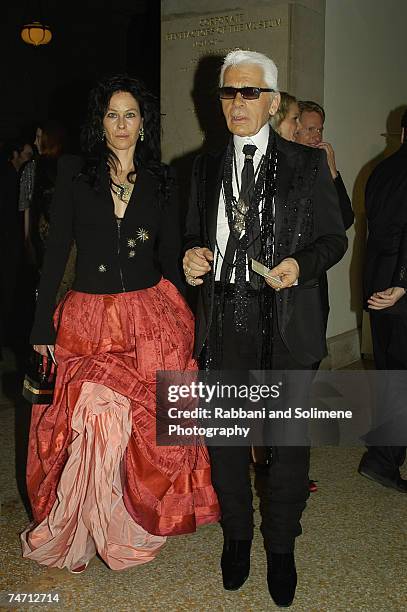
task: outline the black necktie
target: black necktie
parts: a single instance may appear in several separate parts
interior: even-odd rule
[[[242,199],[248,207],[253,196],[255,177],[253,160],[257,147],[254,145],[245,144],[243,148],[243,153],[245,156],[244,166],[243,167],[241,177],[241,187],[239,197],[240,201]]]
[[[261,249],[260,238],[260,223],[258,207],[256,206],[253,216],[254,218],[250,226],[246,228],[248,244],[247,249],[247,261],[249,269],[249,276],[251,285],[258,290],[262,285],[262,278],[251,270],[251,259],[258,257]],[[242,148],[245,155],[245,163],[242,171],[241,198],[247,199],[247,205],[252,207],[255,206],[254,201],[255,177],[253,161],[254,155],[257,148],[255,145],[246,145]]]

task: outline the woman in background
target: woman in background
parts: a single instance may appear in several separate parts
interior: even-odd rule
[[[291,141],[295,141],[295,134],[299,125],[299,109],[296,98],[286,92],[280,92],[281,100],[278,110],[271,118],[270,122],[274,130],[285,139]]]

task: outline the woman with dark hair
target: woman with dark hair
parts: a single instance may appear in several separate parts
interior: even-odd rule
[[[117,76],[101,82],[91,93],[88,120],[83,132],[84,157],[61,157],[51,217],[51,226],[40,284],[37,311],[31,338],[35,350],[45,356],[49,350],[56,355],[57,375],[53,405],[34,407],[30,435],[27,481],[35,522],[22,535],[23,555],[49,566],[66,567],[75,573],[83,571],[96,551],[113,570],[151,561],[164,543],[165,536],[193,532],[199,525],[219,520],[217,500],[210,481],[210,468],[204,447],[174,447],[155,446],[156,370],[196,371],[193,355],[193,317],[178,289],[182,287],[178,264],[180,245],[174,188],[166,167],[159,160],[159,112],[155,98],[136,80],[126,76]],[[74,286],[53,314],[56,294],[73,238],[78,248]]]

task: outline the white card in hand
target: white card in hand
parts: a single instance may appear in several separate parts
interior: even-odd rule
[[[278,277],[270,276],[269,273],[270,270],[265,266],[256,260],[252,258],[251,260],[252,270],[258,274],[269,279],[274,283],[280,286],[283,284],[280,278]]]
[[[55,359],[54,353],[54,349],[49,345],[47,345],[48,350],[50,354],[52,360],[55,365],[57,365],[57,363]]]

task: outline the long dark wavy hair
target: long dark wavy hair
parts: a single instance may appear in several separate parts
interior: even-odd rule
[[[82,129],[81,138],[82,149],[85,156],[85,164],[81,174],[86,176],[94,189],[99,190],[102,172],[109,173],[110,167],[117,168],[119,161],[116,155],[107,145],[103,136],[103,121],[112,95],[118,92],[128,92],[137,100],[143,120],[144,134],[144,140],[138,139],[134,155],[134,165],[136,173],[139,168],[146,168],[159,179],[161,192],[167,197],[168,185],[168,173],[167,168],[160,160],[160,113],[157,99],[146,88],[142,82],[137,79],[124,74],[103,78],[91,92],[89,98],[87,120]],[[132,180],[132,172],[128,176],[128,180]]]

